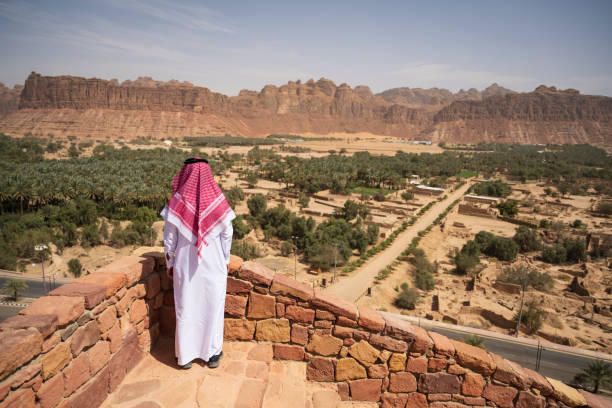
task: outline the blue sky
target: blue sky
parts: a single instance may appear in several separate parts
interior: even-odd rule
[[[576,88],[586,93],[612,96],[612,1],[496,1],[357,1],[199,1],[183,2],[166,0],[32,1],[0,0],[0,81],[10,86],[24,81],[31,70],[46,75],[71,75],[123,80],[146,76],[161,80],[186,80],[232,96],[244,88],[258,90],[267,84],[280,85],[290,80],[326,77],[339,84],[368,85],[376,92],[395,87],[447,88],[453,91],[474,87],[481,89],[494,82],[517,91],[529,91],[542,84]]]

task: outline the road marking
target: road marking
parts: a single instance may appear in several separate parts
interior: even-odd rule
[[[29,306],[29,304],[25,303],[20,303],[4,301],[0,301],[0,305],[7,306],[19,307],[23,308]]]

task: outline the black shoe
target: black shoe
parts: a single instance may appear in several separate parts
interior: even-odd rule
[[[181,369],[185,369],[186,370],[191,368],[192,366],[192,362],[190,362],[188,363],[179,367],[181,367]]]
[[[220,363],[220,360],[223,354],[223,352],[220,352],[220,353],[216,355],[211,357],[208,362],[208,367],[213,369],[218,367]]]

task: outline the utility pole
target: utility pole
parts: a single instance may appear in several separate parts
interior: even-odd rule
[[[47,288],[45,276],[44,265],[43,251],[49,248],[46,244],[45,244],[41,243],[35,246],[34,250],[40,253],[41,260],[42,274],[43,293],[47,295]]]
[[[522,287],[522,293],[521,304],[520,306],[518,319],[515,337],[519,338],[519,333],[522,316],[522,314],[524,303],[525,292],[527,281],[527,272],[523,278]]]
[[[334,270],[333,281],[335,284],[337,277],[337,256],[338,246],[338,242],[333,242],[334,250]]]
[[[294,277],[297,282],[297,241],[298,237],[296,236],[292,236],[292,239],[294,243]]]

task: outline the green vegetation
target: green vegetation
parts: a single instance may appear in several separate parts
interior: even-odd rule
[[[394,301],[395,306],[404,309],[413,310],[418,302],[420,296],[417,290],[413,288],[410,288],[406,282],[405,282],[400,285],[400,292]]]
[[[480,255],[483,254],[496,258],[502,261],[513,261],[516,257],[520,247],[511,239],[498,236],[486,231],[481,231],[475,235],[475,239],[469,241],[456,253],[455,258],[456,272],[462,275],[473,272],[480,261]]]
[[[581,372],[574,377],[574,381],[581,385],[591,387],[591,392],[598,393],[600,386],[612,386],[612,365],[601,360],[597,360],[590,363],[587,367],[582,369]]]
[[[27,283],[21,280],[17,279],[12,279],[5,281],[0,291],[7,294],[12,295],[12,299],[16,302],[19,298],[19,292],[26,290],[28,287]]]
[[[542,261],[553,264],[561,264],[566,262],[573,263],[577,263],[582,261],[586,261],[586,245],[584,240],[579,239],[575,240],[564,240],[562,245],[557,244],[553,246],[545,246],[542,251]]]
[[[263,138],[234,137],[226,134],[225,136],[214,136],[192,137],[185,137],[183,140],[191,146],[198,147],[213,147],[217,148],[221,147],[238,146],[249,146],[270,145],[279,144],[279,141]]]
[[[497,207],[500,211],[501,216],[505,216],[514,217],[517,213],[518,215],[518,206],[516,201],[512,200],[507,200],[509,201],[503,201],[498,204]]]
[[[529,252],[540,250],[542,245],[539,237],[537,231],[526,226],[519,226],[515,234],[512,239],[518,245],[520,253]]]
[[[77,259],[73,258],[68,261],[68,265],[70,273],[76,278],[80,277],[82,272],[82,266],[81,262]]]
[[[260,256],[259,248],[255,245],[250,244],[243,240],[233,240],[231,250],[231,254],[241,257],[244,260],[248,260],[256,258]]]
[[[422,249],[416,249],[412,250],[414,257],[410,262],[416,267],[415,276],[415,286],[420,289],[425,291],[429,291],[434,289],[435,285],[435,281],[432,272],[434,271],[434,267],[428,259],[425,253]]]
[[[483,349],[485,349],[484,344],[484,340],[483,338],[476,335],[467,335],[463,340],[464,343]]]
[[[459,179],[466,178],[472,178],[477,176],[478,174],[477,172],[471,171],[463,171],[459,173],[458,173],[456,177]]]
[[[543,321],[543,319],[546,315],[545,311],[541,309],[539,303],[533,300],[528,302],[527,303],[527,307],[523,309],[521,319],[521,324],[525,326],[530,334],[535,332],[540,329]],[[519,316],[519,312],[518,310],[514,316],[514,321],[518,321]]]
[[[511,189],[509,185],[500,180],[495,180],[493,181],[489,181],[482,183],[473,186],[473,191],[475,194],[487,196],[498,197],[505,197],[511,194]]]
[[[516,284],[522,286],[524,282],[526,287],[532,287],[537,290],[547,292],[551,291],[554,285],[554,279],[547,273],[541,273],[536,269],[523,264],[515,265],[502,269],[504,270],[496,277],[498,281]]]
[[[369,197],[374,196],[381,194],[385,196],[393,192],[392,190],[382,188],[368,187],[361,186],[357,186],[349,189],[350,193],[361,194]]]

